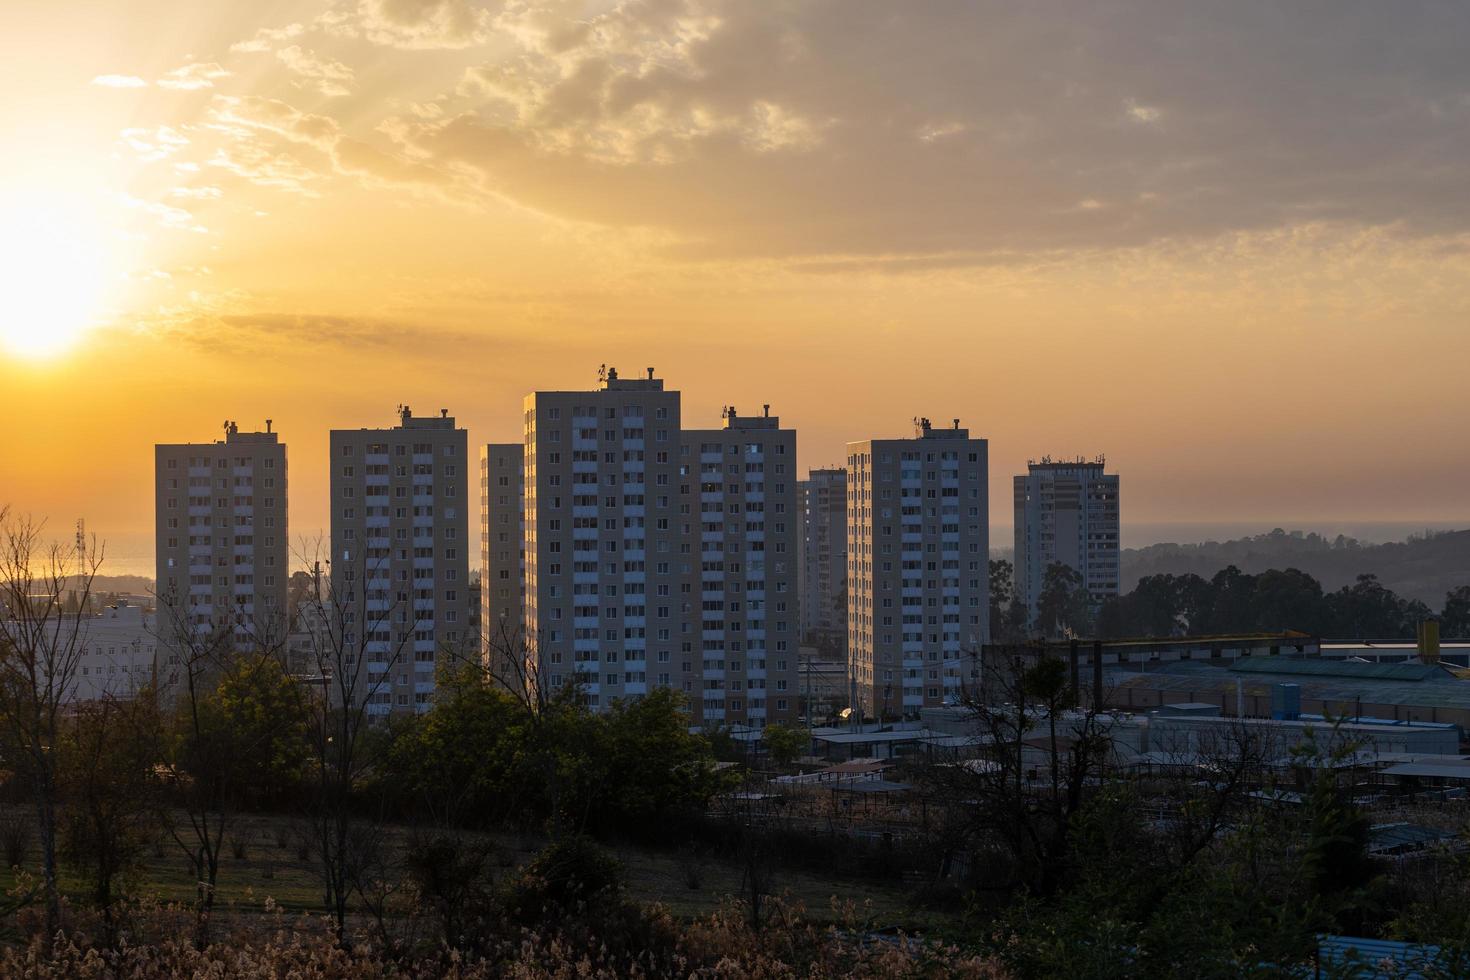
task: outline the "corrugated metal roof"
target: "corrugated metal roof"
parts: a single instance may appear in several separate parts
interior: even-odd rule
[[[1374,825],[1370,829],[1369,853],[1380,853],[1421,848],[1432,844],[1454,840],[1458,836],[1455,832],[1403,822]]]
[[[1433,763],[1421,761],[1392,765],[1380,771],[1385,775],[1466,780],[1470,780],[1470,766],[1460,762]]]
[[[1249,657],[1237,661],[1228,668],[1233,672],[1343,677],[1370,680],[1388,680],[1414,682],[1453,680],[1452,675],[1438,665],[1415,663],[1400,663],[1390,664],[1350,661],[1327,660],[1318,658],[1300,659],[1280,657]]]
[[[1444,968],[1441,948],[1437,946],[1349,936],[1318,935],[1318,959],[1321,966],[1339,967],[1352,966],[1356,968],[1353,975],[1364,980],[1375,980],[1391,978],[1395,980],[1424,980],[1423,968],[1435,966],[1437,976]]]
[[[1447,675],[1445,682],[1426,683],[1356,677],[1270,674],[1260,672],[1243,674],[1201,663],[1180,662],[1153,666],[1146,671],[1110,667],[1105,672],[1108,687],[1132,687],[1164,692],[1166,702],[1213,695],[1217,699],[1224,695],[1233,706],[1237,681],[1243,681],[1244,694],[1270,698],[1272,684],[1278,679],[1300,683],[1303,701],[1325,701],[1334,704],[1334,711],[1350,710],[1359,699],[1363,704],[1396,705],[1409,709],[1443,708],[1470,711],[1470,682]],[[1146,709],[1150,705],[1135,705],[1134,711]]]

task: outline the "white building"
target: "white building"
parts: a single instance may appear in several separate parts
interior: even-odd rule
[[[1034,623],[1047,567],[1053,563],[1065,564],[1080,574],[1083,586],[1095,604],[1119,593],[1120,573],[1119,477],[1104,472],[1105,462],[1101,457],[1093,461],[1055,462],[1049,458],[1030,463],[1028,475],[1014,477],[1015,580],[1018,593]]]
[[[847,514],[848,649],[855,698],[866,714],[884,717],[907,716],[956,696],[971,667],[964,651],[975,649],[988,638],[988,445],[961,428],[937,429],[921,419],[916,437],[848,443]]]
[[[534,678],[555,690],[575,681],[593,709],[664,686],[685,692],[696,724],[759,724],[795,715],[797,533],[794,433],[769,415],[747,418],[727,410],[723,429],[682,432],[680,395],[652,373],[630,380],[607,368],[596,391],[538,391],[525,398],[524,511],[524,634],[532,652]]]
[[[156,582],[160,628],[167,637],[190,629],[198,636],[229,629],[238,649],[271,649],[285,643],[288,577],[287,450],[267,419],[265,432],[240,432],[235,422],[225,422],[225,439],[208,444],[160,444],[155,446]]]
[[[807,642],[831,640],[841,649],[845,649],[847,631],[845,602],[847,513],[846,470],[839,468],[811,469],[808,479],[800,484],[803,531],[801,581],[801,624],[803,640]]]
[[[482,658],[499,677],[501,669],[491,661],[512,649],[519,649],[523,641],[525,577],[524,536],[524,448],[520,443],[484,445],[480,455],[481,554],[481,616]]]
[[[688,620],[697,626],[690,652],[681,641],[681,664],[695,722],[704,726],[747,725],[756,727],[793,717],[798,703],[799,627],[798,569],[800,516],[797,503],[795,430],[782,427],[767,405],[760,416],[740,416],[734,407],[725,408],[722,429],[684,431],[680,448],[681,476],[679,518],[681,566],[688,564],[691,587]],[[697,562],[683,556],[685,545],[698,541]]]
[[[34,626],[55,645],[57,673],[63,668],[62,660],[75,654],[73,674],[60,696],[63,703],[134,696],[145,687],[157,684],[161,675],[166,675],[170,656],[158,642],[155,617],[148,615],[141,606],[124,605],[103,608],[100,612],[75,618],[65,615],[59,623],[54,618]],[[18,635],[19,631],[14,621],[0,618],[0,633]]]
[[[340,615],[344,650],[363,649],[367,667],[358,695],[368,697],[370,714],[428,710],[432,702],[437,664],[467,652],[463,645],[473,642],[467,612],[469,550],[473,543],[468,539],[469,469],[467,434],[444,409],[439,416],[416,417],[403,405],[398,426],[387,429],[331,430],[331,616]]]
[[[125,698],[134,696],[142,688],[154,684],[157,677],[168,673],[170,654],[165,652],[162,663],[158,663],[156,618],[146,615],[141,607],[127,605],[105,608],[101,613],[83,619],[79,661],[73,699],[83,701],[110,697]]]

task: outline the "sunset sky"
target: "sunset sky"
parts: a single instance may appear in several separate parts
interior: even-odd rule
[[[457,415],[475,443],[518,440],[521,398],[531,388],[593,388],[601,362],[636,372],[650,365],[684,396],[686,424],[717,425],[722,404],[771,409],[797,427],[803,466],[840,462],[846,440],[909,434],[913,415],[961,420],[991,443],[992,519],[1010,525],[1010,478],[1030,456],[1104,452],[1124,479],[1124,520],[1470,520],[1470,4],[1459,2],[816,0],[361,0],[294,2],[4,0],[0,15],[0,500],[67,530],[79,515],[100,535],[151,530],[153,443],[214,440],[225,418],[256,429],[270,416],[290,447],[293,530],[325,526],[327,429],[392,424],[397,403]]]

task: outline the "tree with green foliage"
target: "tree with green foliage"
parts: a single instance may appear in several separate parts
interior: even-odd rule
[[[1440,615],[1440,635],[1445,638],[1461,639],[1470,638],[1470,585],[1457,587],[1446,594],[1444,605]]]
[[[1003,559],[992,559],[989,563],[989,613],[990,631],[989,642],[1016,642],[1025,636],[1027,612],[1018,594],[1014,578],[1014,567],[1012,563]]]
[[[615,701],[610,709],[594,717],[590,740],[577,746],[595,775],[581,784],[584,791],[594,794],[584,809],[592,821],[583,828],[600,833],[612,828],[629,833],[645,833],[658,822],[677,813],[698,814],[727,780],[715,769],[713,751],[703,735],[689,732],[689,717],[682,694],[660,686],[645,696]]]
[[[791,766],[807,747],[809,741],[807,732],[802,729],[775,724],[766,726],[762,733],[762,738],[771,761],[777,768],[785,769]]]
[[[209,697],[212,724],[218,724],[229,740],[247,754],[237,762],[236,780],[243,799],[252,806],[283,800],[299,784],[309,752],[306,734],[307,719],[299,689],[300,681],[289,674],[278,658],[265,652],[241,655],[220,678],[216,688]]]
[[[1333,611],[1333,631],[1342,637],[1361,638],[1388,638],[1414,635],[1418,624],[1432,615],[1428,607],[1416,600],[1404,600],[1381,584],[1376,575],[1364,574],[1358,576],[1354,585],[1345,587],[1328,597]]]
[[[436,686],[436,704],[426,715],[397,722],[379,774],[386,790],[407,798],[405,804],[439,822],[481,826],[513,817],[528,803],[512,780],[521,757],[516,750],[525,734],[517,700],[490,682],[471,664],[443,670]]]
[[[1047,566],[1038,600],[1036,629],[1045,636],[1072,635],[1085,635],[1092,627],[1091,600],[1079,572],[1064,563],[1054,562]]]

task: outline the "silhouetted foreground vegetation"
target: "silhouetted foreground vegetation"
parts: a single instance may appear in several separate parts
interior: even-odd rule
[[[1391,860],[1371,853],[1374,819],[1412,820],[1463,833],[1468,804],[1449,796],[1383,818],[1364,809],[1358,746],[1328,724],[1321,739],[1286,745],[1268,726],[1225,725],[1211,745],[1196,739],[1185,757],[1136,764],[1116,752],[1111,717],[1085,705],[1061,661],[1042,657],[971,705],[973,757],[911,758],[847,795],[830,783],[777,781],[808,748],[799,732],[777,730],[764,752],[739,751],[729,733],[691,733],[681,695],[663,690],[591,713],[573,691],[503,684],[476,661],[441,671],[432,709],[379,722],[366,719],[361,700],[328,697],[287,671],[279,648],[186,640],[178,685],[75,705],[63,698],[83,615],[59,609],[60,583],[77,575],[60,552],[36,556],[34,527],[1,524],[0,599],[11,614],[0,634],[0,854],[12,871],[1,916],[0,977],[842,977],[1216,977],[1300,975],[1322,932],[1433,942],[1447,977],[1470,962],[1470,873],[1460,837]],[[1228,573],[1204,585],[1161,590],[1174,617],[1226,624],[1261,607],[1291,609],[1319,594],[1306,581]],[[632,890],[630,868],[610,851],[631,841],[674,858],[680,873],[654,893]],[[1401,605],[1369,579],[1345,595],[1350,608],[1402,614]],[[676,893],[703,891],[719,869],[723,905],[675,911]],[[850,899],[875,884],[908,900],[880,914]],[[818,883],[801,898],[835,905],[809,913],[785,892],[801,876]],[[332,650],[335,684],[364,659],[345,647]],[[517,857],[503,846],[509,836],[536,842]],[[252,865],[249,852],[266,846],[279,857]]]

